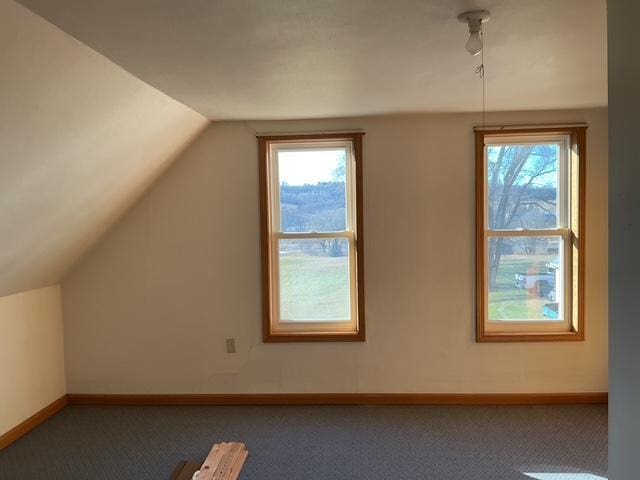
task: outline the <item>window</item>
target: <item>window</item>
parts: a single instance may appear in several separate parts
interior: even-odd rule
[[[263,336],[265,342],[292,341],[364,341],[363,256],[362,229],[362,133],[299,136],[267,136],[259,137],[263,282]]]
[[[479,128],[476,133],[477,205],[477,341],[535,341],[584,340],[583,302],[584,278],[584,202],[586,127],[488,130]]]

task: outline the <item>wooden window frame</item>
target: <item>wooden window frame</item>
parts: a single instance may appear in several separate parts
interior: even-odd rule
[[[475,133],[476,191],[476,342],[529,342],[552,341],[582,341],[585,337],[584,305],[585,253],[585,246],[586,150],[586,126],[555,126],[551,127],[531,127],[477,128]],[[487,175],[486,164],[486,155],[487,137],[512,137],[532,136],[548,137],[553,135],[569,137],[569,159],[572,168],[571,181],[567,195],[572,197],[567,200],[571,215],[565,229],[568,241],[567,251],[569,256],[567,263],[571,268],[566,282],[571,284],[565,291],[565,302],[570,303],[567,329],[563,331],[525,330],[509,329],[499,330],[487,328],[487,306],[488,296],[486,270],[487,242],[490,230],[487,225],[487,213],[485,200]],[[559,229],[550,230],[549,236],[559,236]]]
[[[266,343],[287,342],[365,342],[364,279],[363,212],[363,179],[362,166],[363,132],[358,132],[341,133],[276,135],[258,135],[261,228],[262,290],[263,341]],[[352,147],[353,161],[353,175],[352,202],[355,202],[354,208],[355,218],[350,235],[353,235],[353,252],[355,268],[355,288],[356,298],[351,304],[356,307],[354,328],[347,331],[289,331],[283,332],[273,328],[274,320],[274,289],[273,285],[274,271],[274,235],[282,235],[282,232],[274,232],[272,226],[271,198],[272,192],[271,164],[270,155],[272,145],[293,143],[300,144],[315,144],[333,142],[350,142]]]

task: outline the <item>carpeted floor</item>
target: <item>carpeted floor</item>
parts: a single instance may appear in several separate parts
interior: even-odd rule
[[[0,453],[0,479],[166,480],[181,459],[203,459],[213,444],[222,441],[242,441],[251,451],[240,480],[281,480],[313,479],[322,480],[431,479],[598,480],[607,474],[607,408],[603,406],[472,407],[465,406],[324,407],[103,407],[71,406]]]

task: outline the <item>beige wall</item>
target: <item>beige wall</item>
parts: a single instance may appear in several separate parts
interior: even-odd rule
[[[66,393],[64,356],[61,293],[59,285],[0,298],[0,436]]]
[[[474,171],[472,126],[481,120],[478,114],[394,116],[336,120],[220,123],[212,125],[86,258],[67,277],[63,285],[68,388],[73,393],[265,392],[562,392],[607,391],[607,111],[598,110],[489,114],[489,123],[588,122],[586,321],[586,342],[562,343],[478,344],[474,342]],[[365,128],[364,175],[364,213],[367,342],[354,344],[261,344],[260,261],[256,133],[346,129]],[[237,338],[238,354],[225,354],[225,337]]]
[[[11,0],[0,0],[0,205],[0,296],[59,283],[67,269],[115,222],[208,122],[205,118],[134,77],[123,69]]]

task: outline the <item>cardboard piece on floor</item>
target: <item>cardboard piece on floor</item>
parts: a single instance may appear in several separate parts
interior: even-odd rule
[[[193,461],[181,461],[178,465],[170,478],[172,480],[192,480],[193,474],[200,469],[201,462]]]

